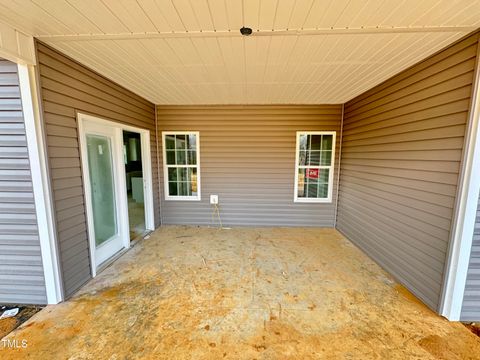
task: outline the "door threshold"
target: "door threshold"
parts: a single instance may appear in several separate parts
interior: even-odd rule
[[[117,260],[127,252],[141,240],[142,240],[153,232],[152,230],[146,230],[146,231],[138,236],[131,240],[129,248],[123,248],[113,255],[113,256],[106,260],[97,267],[96,275],[97,275],[104,270],[114,263]]]
[[[139,241],[144,239],[154,231],[151,230],[145,230],[143,233],[137,236],[130,241],[130,247],[132,247],[136,245]]]
[[[106,260],[98,266],[96,271],[96,275],[97,277],[100,273],[111,265],[129,250],[131,248],[123,248],[117,252],[112,256]]]

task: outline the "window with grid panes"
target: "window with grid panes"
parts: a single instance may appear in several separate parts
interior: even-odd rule
[[[335,132],[297,132],[296,157],[295,193],[294,200],[297,202],[330,202],[332,199],[333,176],[335,149]]]
[[[199,159],[199,132],[164,132],[163,137],[165,188],[165,200],[200,200],[200,182]]]

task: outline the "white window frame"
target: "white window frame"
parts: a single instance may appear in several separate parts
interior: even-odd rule
[[[336,135],[336,131],[297,131],[296,136],[295,156],[294,193],[294,203],[330,203],[332,202],[334,171],[335,167],[335,155]],[[298,172],[300,168],[307,168],[310,166],[299,166],[299,156],[300,136],[302,135],[332,135],[332,153],[331,164],[328,166],[314,166],[312,167],[323,169],[330,169],[329,173],[328,186],[328,194],[327,198],[308,198],[298,197]]]
[[[200,131],[162,131],[162,144],[163,160],[164,188],[165,200],[170,201],[201,201],[201,187],[200,164]],[[192,134],[196,135],[196,165],[167,165],[166,158],[166,136],[171,135],[188,135]],[[168,168],[179,168],[178,167],[197,168],[197,195],[187,196],[173,196],[169,194],[168,177]]]

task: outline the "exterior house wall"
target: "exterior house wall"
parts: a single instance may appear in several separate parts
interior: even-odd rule
[[[210,225],[212,221],[212,207],[209,203],[210,194],[218,194],[221,216],[224,225],[277,226],[319,226],[330,227],[334,225],[336,195],[336,181],[338,173],[338,152],[340,139],[341,105],[321,105],[315,106],[157,106],[158,131],[159,141],[163,131],[200,131],[200,145],[201,201],[162,201],[162,223],[167,224],[187,224]],[[333,196],[332,203],[294,203],[294,188],[296,132],[301,130],[314,131],[337,131]],[[160,161],[163,162],[162,155],[162,144],[160,144]],[[161,180],[163,189],[164,173]]]
[[[0,303],[24,303],[43,304],[47,302],[44,276],[32,181],[22,106],[17,65],[9,61],[0,59]]]
[[[57,236],[65,296],[69,296],[91,278],[91,273],[82,176],[76,114],[81,112],[149,130],[151,138],[151,149],[155,218],[156,226],[160,225],[158,184],[156,152],[155,109],[153,104],[92,71],[40,42],[37,42],[37,57],[39,64],[39,73],[44,122],[55,212]]]
[[[463,302],[460,320],[465,321],[480,321],[480,198],[478,206],[472,245],[469,265]]]
[[[437,311],[441,297],[446,260],[467,122],[478,41],[478,33],[470,36],[414,66],[350,101],[345,106],[342,153],[337,225],[339,230],[374,259],[428,305]]]

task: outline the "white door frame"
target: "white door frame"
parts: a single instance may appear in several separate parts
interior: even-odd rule
[[[115,189],[119,192],[120,202],[118,206],[120,224],[119,231],[124,231],[124,246],[127,250],[130,246],[130,242],[126,185],[126,181],[123,152],[123,130],[139,133],[141,137],[142,169],[143,174],[144,188],[145,224],[146,230],[154,230],[154,217],[152,176],[150,146],[150,131],[145,129],[135,127],[104,119],[83,113],[78,112],[77,115],[82,163],[82,171],[88,230],[92,271],[92,277],[96,276],[97,270],[97,266],[95,260],[95,240],[93,228],[93,214],[91,204],[91,189],[89,179],[87,150],[85,134],[85,121],[113,128],[116,133],[114,144],[114,160],[113,158],[114,171],[117,176],[120,189]]]

